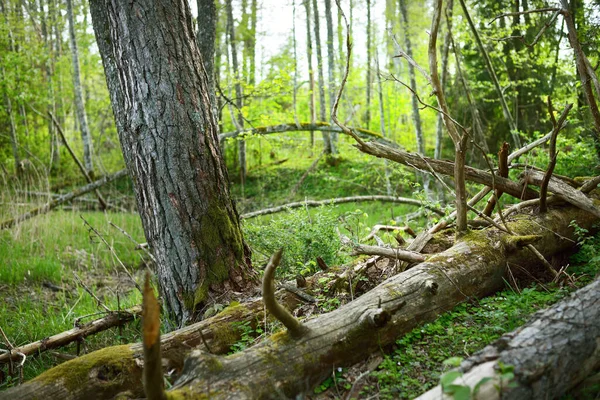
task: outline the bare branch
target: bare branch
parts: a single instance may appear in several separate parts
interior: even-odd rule
[[[548,7],[550,8],[544,8],[519,12],[514,12],[504,13],[497,16],[492,19],[487,25],[491,25],[497,19],[506,17],[522,15],[526,14],[539,13],[562,11],[560,10],[562,9],[553,7]]]
[[[143,295],[142,328],[143,333],[144,363],[143,379],[144,389],[147,399],[152,400],[166,400],[167,398],[164,387],[162,368],[162,362],[160,346],[160,307],[150,284],[150,273],[146,272]]]
[[[283,249],[279,249],[270,259],[264,271],[263,282],[263,301],[267,310],[289,330],[291,336],[297,339],[303,336],[308,332],[308,328],[291,315],[290,312],[278,303],[275,297],[274,275],[276,269],[280,262],[283,251]]]

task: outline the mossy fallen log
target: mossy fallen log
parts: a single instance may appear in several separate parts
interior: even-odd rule
[[[492,344],[465,360],[456,371],[463,373],[452,382],[456,390],[469,390],[475,399],[509,399],[513,400],[561,398],[564,394],[571,394],[571,390],[600,367],[600,280],[596,280],[548,309],[537,313],[531,321],[522,327],[502,337]],[[417,400],[441,400],[454,398],[449,394],[444,394],[443,387],[439,386],[420,396]],[[509,369],[514,376],[509,379],[500,377]],[[453,389],[446,385],[446,390],[451,391]],[[575,398],[593,398],[584,396]],[[478,386],[476,394],[474,386]]]
[[[429,256],[426,261],[405,272],[388,279],[374,289],[337,310],[304,322],[309,331],[298,339],[292,338],[286,331],[278,332],[250,349],[230,356],[219,356],[196,350],[187,358],[183,371],[172,390],[167,393],[169,398],[273,398],[292,397],[308,391],[331,373],[332,368],[349,366],[396,340],[398,336],[450,309],[460,302],[489,295],[503,287],[507,263],[519,264],[524,267],[536,268],[540,261],[527,250],[514,249],[514,237],[492,227],[463,236],[454,246],[443,252]],[[0,393],[0,399],[25,399],[41,397],[85,399],[94,388],[94,398],[111,398],[121,392],[132,398],[142,395],[139,354],[131,350],[140,345],[129,345],[116,348],[121,358],[114,358],[115,348],[104,349],[68,362],[19,387]],[[575,243],[571,221],[588,230],[598,219],[583,211],[570,206],[553,209],[542,215],[519,216],[508,223],[515,235],[538,235],[539,239],[534,245],[547,257],[571,249]],[[98,365],[91,361],[99,358],[98,354],[107,354],[111,374],[98,374]],[[197,345],[181,343],[164,353],[180,351],[183,355],[192,347],[201,346],[199,339]],[[90,378],[94,374],[105,379]]]

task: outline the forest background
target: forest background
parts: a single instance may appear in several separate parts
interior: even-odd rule
[[[320,132],[291,132],[264,135],[260,127],[313,122],[330,123],[330,109],[346,64],[345,25],[335,6],[328,17],[322,1],[219,0],[215,58],[219,120],[221,133],[255,129],[243,137],[223,141],[224,154],[239,214],[309,198],[318,200],[361,195],[409,196],[443,210],[452,205],[452,195],[421,173],[358,153],[351,140],[341,134],[332,150]],[[91,178],[108,175],[125,168],[87,2],[48,0],[1,0],[0,5],[0,90],[3,96],[0,111],[0,223],[86,183],[63,142],[69,144]],[[567,126],[558,137],[559,155],[554,173],[569,176],[597,175],[600,145],[578,75],[564,20],[551,11],[496,18],[500,14],[556,6],[542,1],[519,0],[511,2],[481,1],[466,4],[492,65],[509,112],[503,111],[495,84],[459,1],[445,13],[440,46],[445,93],[456,120],[471,128],[478,145],[493,158],[505,140],[515,149],[553,130],[547,104],[548,96],[559,110],[567,103],[575,104]],[[138,244],[145,241],[127,176],[102,189],[110,210],[100,213],[93,195],[0,233],[0,326],[16,346],[46,337],[72,326],[73,318],[96,312],[97,302],[84,290],[86,284],[111,309],[127,308],[141,302],[120,262],[133,271],[137,280],[151,259],[111,224],[124,228]],[[348,81],[340,103],[340,116],[345,123],[396,143],[407,150],[442,159],[453,159],[454,150],[437,113],[416,103],[408,85],[423,99],[430,100],[431,88],[425,78],[398,55],[405,50],[420,66],[426,66],[431,10],[429,2],[358,0],[341,2],[347,11],[354,48]],[[341,248],[336,226],[357,241],[367,235],[375,224],[408,225],[415,229],[437,222],[437,217],[423,207],[374,202],[365,202],[288,212],[285,216],[267,216],[245,221],[244,232],[253,250],[253,264],[260,267],[282,243],[287,247],[281,274],[283,279],[318,271],[316,256],[333,266],[352,260]],[[387,356],[364,390],[409,397],[437,382],[442,361],[452,356],[441,345],[436,355],[428,341],[415,338],[427,345],[407,361],[399,351]],[[595,1],[571,1],[570,7],[583,49],[595,71],[600,63],[600,4]],[[532,291],[532,308],[498,312],[505,321],[491,334],[462,333],[470,344],[467,354],[521,323],[529,313],[566,294],[559,286],[549,291]],[[88,350],[121,341],[136,341],[139,328],[134,325],[88,339]],[[28,361],[24,372],[27,380],[57,362],[60,356],[47,354]],[[403,377],[392,365],[430,363],[418,358],[426,351],[436,361],[412,377]],[[579,261],[596,260],[584,268],[597,268],[597,246],[581,232],[585,251]],[[549,160],[546,150],[529,153],[521,163],[545,168]],[[239,351],[264,333],[241,326],[246,335],[235,346]],[[468,165],[486,166],[481,152],[473,145],[468,156]],[[323,303],[323,312],[339,306],[341,300],[329,299]],[[394,244],[394,234],[385,234],[382,240]],[[321,390],[334,388],[335,375]],[[414,346],[400,338],[398,347]],[[0,385],[11,386],[16,382],[7,378]]]

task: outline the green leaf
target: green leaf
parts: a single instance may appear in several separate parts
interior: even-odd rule
[[[463,358],[459,357],[452,357],[443,361],[443,364],[447,366],[454,367],[458,367],[463,360]]]
[[[443,388],[444,388],[444,392],[446,392],[445,387],[449,385],[457,378],[463,375],[463,373],[459,371],[450,371],[442,375],[440,379],[440,383]]]

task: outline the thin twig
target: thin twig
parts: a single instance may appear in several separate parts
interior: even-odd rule
[[[111,253],[117,260],[124,271],[138,290],[143,294],[143,290],[142,289],[135,280],[133,276],[127,268],[123,263],[116,253],[114,249],[106,240],[100,232],[98,232],[83,216],[79,216],[89,228],[92,232],[98,236],[107,247]]]

